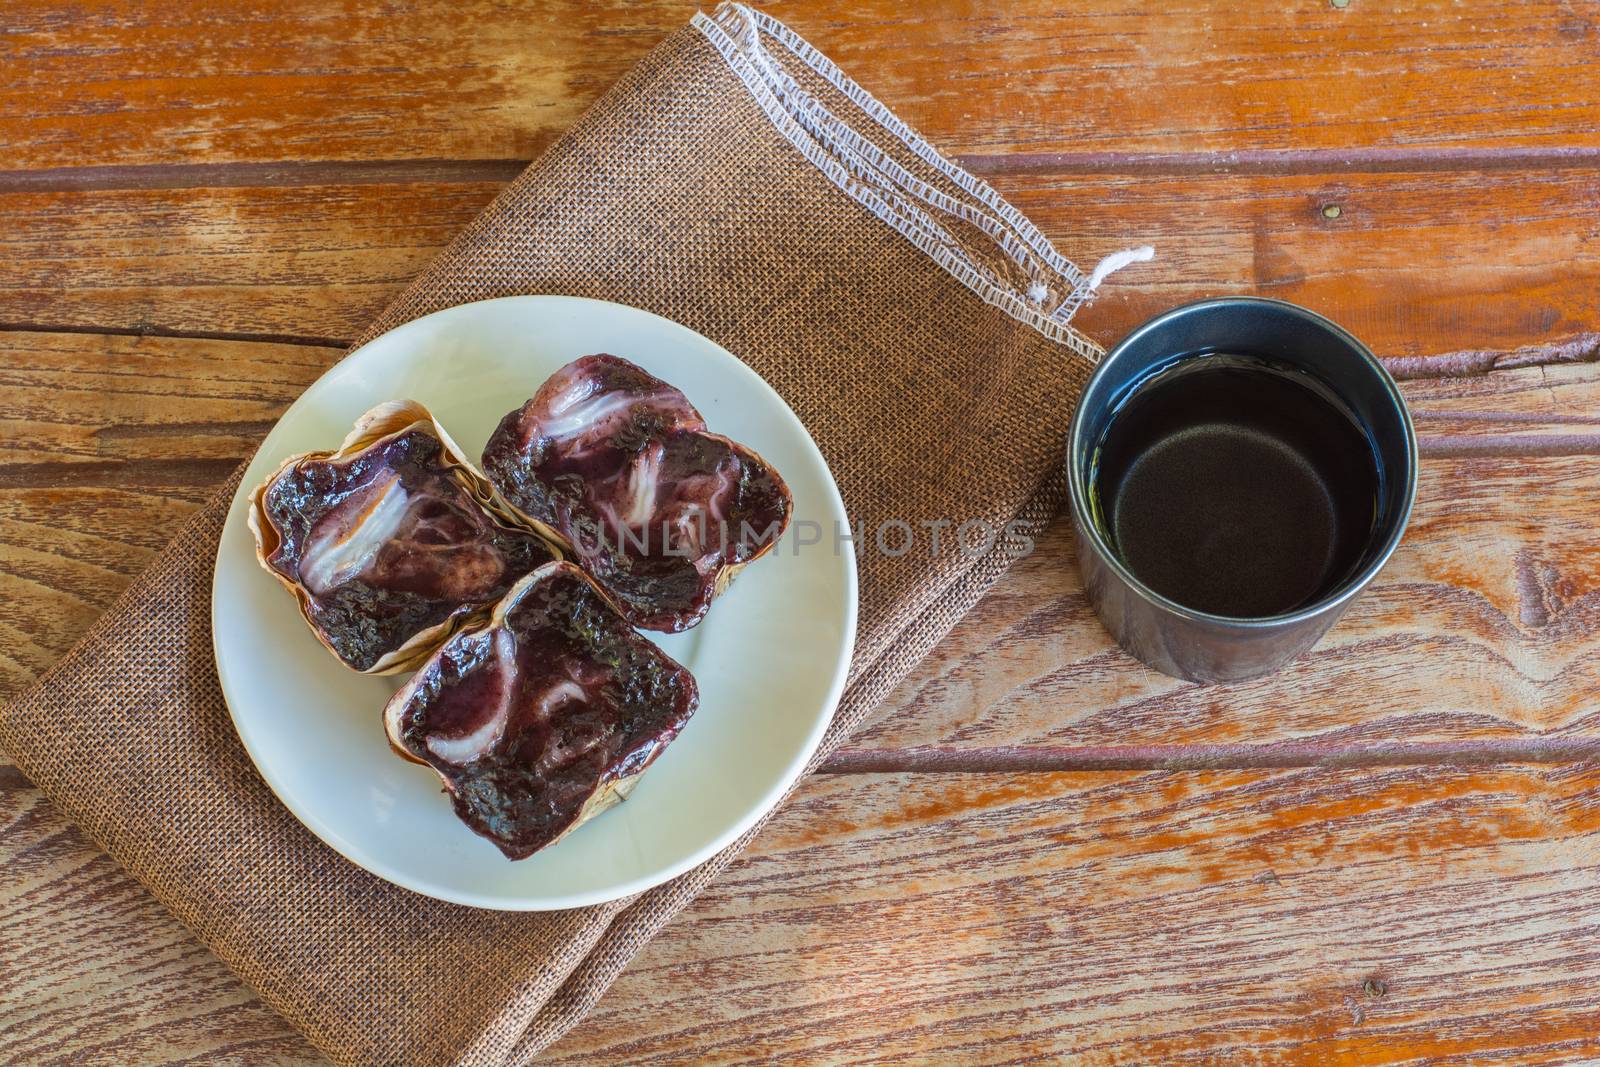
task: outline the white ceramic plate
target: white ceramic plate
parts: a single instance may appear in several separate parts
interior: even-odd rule
[[[352,353],[309,388],[268,435],[237,492],[219,545],[213,592],[214,647],[221,685],[240,736],[265,781],[308,828],[348,859],[391,882],[437,898],[490,909],[539,910],[589,905],[640,891],[683,872],[732,842],[778,801],[818,745],[842,691],[856,625],[856,580],[854,555],[830,550],[835,521],[847,529],[843,504],[825,461],[797,417],[760,377],[724,349],[685,327],[634,308],[577,298],[529,296],[461,305],[406,324]],[[698,627],[680,635],[649,635],[694,673],[701,690],[701,706],[681,735],[646,773],[628,799],[527,861],[511,862],[456,819],[433,771],[394,757],[385,740],[380,710],[405,675],[374,679],[346,670],[315,640],[290,596],[258,565],[246,521],[249,493],[290,453],[336,447],[358,415],[383,400],[412,397],[430,408],[470,457],[476,457],[501,416],[521,404],[553,371],[576,357],[606,351],[628,358],[681,389],[714,430],[752,447],[779,470],[794,494],[794,520],[782,543],[742,573]],[[820,523],[824,544],[797,548],[796,527],[805,522]]]

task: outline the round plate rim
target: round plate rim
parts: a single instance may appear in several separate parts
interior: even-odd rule
[[[859,613],[858,570],[853,553],[843,553],[845,606],[840,646],[820,715],[781,772],[754,805],[709,842],[650,873],[591,892],[560,895],[530,895],[512,898],[467,892],[416,879],[367,855],[360,845],[347,839],[280,783],[252,740],[251,728],[242,723],[218,636],[223,626],[219,593],[228,533],[235,523],[243,525],[254,484],[248,475],[262,457],[270,439],[281,424],[312,403],[320,385],[375,344],[445,316],[469,314],[488,305],[529,304],[553,308],[575,304],[590,305],[595,313],[621,314],[649,320],[655,328],[679,333],[715,350],[767,397],[813,452],[820,469],[828,509],[844,529],[849,519],[830,466],[801,420],[768,382],[730,351],[689,327],[643,309],[599,299],[553,294],[532,294],[494,298],[454,305],[403,323],[350,351],[307,386],[275,422],[245,465],[245,475],[231,498],[216,548],[211,595],[212,650],[220,687],[235,730],[257,773],[287,810],[317,838],[358,867],[390,883],[434,899],[487,910],[530,912],[560,910],[606,903],[654,888],[704,863],[738,839],[775,808],[801,776],[831,724],[846,685],[854,647]]]

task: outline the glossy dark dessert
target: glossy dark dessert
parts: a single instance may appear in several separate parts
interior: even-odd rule
[[[321,641],[347,665],[358,671],[382,673],[406,668],[432,652],[454,625],[475,614],[482,615],[524,575],[556,557],[544,540],[485,502],[493,494],[474,471],[453,456],[445,438],[421,406],[400,402],[369,411],[339,452],[303,455],[287,461],[255,494],[250,518],[261,562],[297,596],[305,617]]]
[[[580,358],[554,374],[522,408],[505,416],[481,456],[485,472],[505,501],[573,548],[580,563],[612,597],[632,624],[647,629],[676,632],[698,624],[712,601],[739,569],[771,549],[781,536],[793,509],[789,493],[780,475],[751,450],[707,430],[703,419],[681,392],[623,358],[602,354]]]
[[[548,564],[519,582],[497,607],[490,624],[462,629],[445,644],[390,701],[384,714],[390,744],[405,758],[430,766],[440,777],[460,819],[513,860],[527,858],[625,796],[643,771],[681,731],[698,704],[698,690],[689,672],[631,629],[582,569],[565,562]]]

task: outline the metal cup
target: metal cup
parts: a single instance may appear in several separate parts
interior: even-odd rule
[[[1272,673],[1312,646],[1377,575],[1398,545],[1410,514],[1416,491],[1417,443],[1409,412],[1391,376],[1361,342],[1328,319],[1295,305],[1271,299],[1235,297],[1207,300],[1170,310],[1136,329],[1105,356],[1089,380],[1069,429],[1068,464],[1070,502],[1084,586],[1102,622],[1123,648],[1162,673],[1198,682],[1236,681]],[[1308,371],[1336,394],[1365,430],[1377,456],[1379,475],[1376,522],[1359,565],[1352,574],[1311,603],[1284,614],[1262,617],[1228,617],[1191,609],[1146,587],[1124,564],[1092,516],[1089,491],[1093,454],[1123,399],[1157,369],[1171,365],[1175,359],[1214,353],[1252,356]]]

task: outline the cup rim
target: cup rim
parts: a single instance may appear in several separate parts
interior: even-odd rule
[[[1141,323],[1101,357],[1083,388],[1068,428],[1067,468],[1070,508],[1081,535],[1093,545],[1103,563],[1139,596],[1166,611],[1190,621],[1238,629],[1275,629],[1314,618],[1332,609],[1341,608],[1362,592],[1393,555],[1408,525],[1416,497],[1419,457],[1415,425],[1395,379],[1365,344],[1327,317],[1290,301],[1258,296],[1228,296],[1202,299],[1171,308]],[[1137,578],[1125,565],[1090,518],[1083,473],[1076,460],[1084,430],[1083,402],[1120,354],[1169,320],[1204,310],[1244,305],[1266,306],[1296,315],[1337,336],[1365,362],[1400,415],[1406,451],[1406,481],[1402,504],[1381,547],[1361,569],[1330,593],[1294,611],[1268,616],[1228,616],[1193,609],[1159,593]]]

